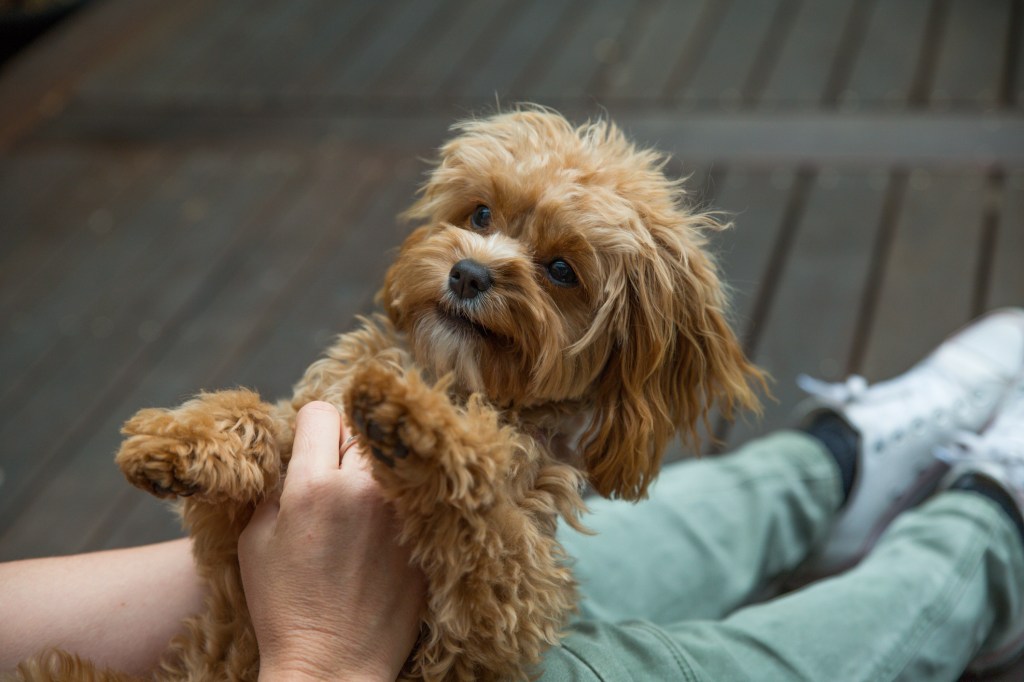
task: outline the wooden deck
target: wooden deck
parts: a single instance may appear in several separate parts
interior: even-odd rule
[[[953,329],[989,308],[1024,304],[1024,2],[1020,0],[687,0],[384,0],[373,2],[322,0],[103,0],[94,3],[0,71],[0,456],[0,560],[127,545],[173,537],[181,532],[165,507],[127,485],[112,463],[120,423],[140,406],[172,405],[199,389],[250,385],[268,396],[281,396],[336,332],[349,329],[354,314],[368,311],[390,254],[406,230],[393,218],[410,200],[429,157],[456,118],[520,100],[546,103],[577,119],[606,113],[641,141],[673,153],[676,173],[690,173],[694,201],[732,212],[736,226],[715,244],[735,294],[735,320],[753,357],[774,374],[777,399],[761,422],[719,426],[729,445],[786,423],[799,395],[792,382],[799,371],[834,380],[856,370],[875,380],[901,371]]]

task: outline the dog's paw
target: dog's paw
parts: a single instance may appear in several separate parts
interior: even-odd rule
[[[390,469],[410,470],[435,458],[442,448],[444,418],[441,414],[447,406],[447,400],[425,384],[417,374],[401,374],[392,368],[380,363],[369,363],[355,375],[345,400],[350,423],[358,433],[363,444],[376,461]],[[430,416],[439,417],[430,423]]]
[[[399,438],[395,429],[384,426],[372,418],[373,408],[365,405],[353,410],[352,419],[355,426],[362,435],[373,457],[387,466],[394,468],[396,459],[403,460],[407,457],[409,452],[408,448]]]
[[[174,419],[167,410],[149,409],[141,411],[125,424],[122,431],[127,437],[116,456],[116,462],[126,477],[133,485],[162,498],[191,496],[202,489],[199,481],[190,473],[195,467],[197,451],[204,448],[183,433],[174,434]]]
[[[161,498],[194,496],[210,501],[228,500],[247,501],[259,499],[264,491],[276,484],[278,474],[277,455],[272,422],[266,407],[252,393],[245,391],[226,391],[220,393],[204,394],[174,410],[148,409],[140,411],[123,426],[122,432],[126,437],[116,457],[117,464],[132,484]]]

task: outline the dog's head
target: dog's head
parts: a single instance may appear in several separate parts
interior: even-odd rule
[[[458,391],[483,393],[494,404],[522,408],[578,402],[590,419],[580,441],[581,461],[598,492],[633,499],[643,496],[659,465],[666,442],[680,429],[695,444],[697,425],[716,401],[728,416],[736,405],[757,408],[749,383],[761,374],[749,364],[723,315],[723,295],[713,262],[704,249],[706,230],[722,227],[709,216],[684,209],[680,184],[664,177],[662,155],[634,147],[613,124],[603,120],[576,127],[551,111],[531,108],[460,123],[407,216],[426,223],[410,235],[386,278],[381,300],[397,327],[408,334],[417,362],[436,376],[450,374]]]

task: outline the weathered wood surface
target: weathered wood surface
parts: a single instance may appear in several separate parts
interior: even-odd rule
[[[769,403],[763,420],[717,425],[728,446],[786,424],[800,396],[792,381],[800,371],[831,379],[859,371],[875,381],[903,370],[949,332],[988,308],[1024,304],[1024,57],[1022,0],[763,0],[470,0],[369,2],[236,0],[105,0],[90,7],[0,70],[0,440],[0,560],[118,546],[169,538],[180,532],[169,510],[126,485],[111,463],[120,423],[140,406],[173,404],[199,389],[247,385],[280,396],[334,334],[351,326],[353,315],[371,310],[373,292],[405,228],[394,217],[411,199],[428,158],[455,119],[523,99],[551,105],[576,118],[608,114],[641,141],[674,154],[673,171],[690,174],[694,201],[729,212],[736,226],[713,244],[734,291],[734,318],[752,356],[774,375],[778,403]]]

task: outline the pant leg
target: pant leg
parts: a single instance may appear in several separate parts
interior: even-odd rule
[[[680,622],[660,629],[688,680],[840,680],[844,682],[923,681],[956,680],[977,653],[1001,646],[1024,630],[1024,550],[1016,530],[1004,513],[988,499],[971,493],[952,491],[939,495],[919,510],[909,512],[897,520],[866,560],[852,571],[767,603],[742,609],[721,622]]]
[[[589,503],[592,512],[583,521],[598,534],[586,537],[563,527],[559,537],[575,561],[575,573],[581,584],[583,618],[610,623],[636,617],[659,625],[689,619],[718,619],[743,604],[770,579],[795,567],[827,532],[841,497],[841,484],[835,462],[818,440],[800,432],[782,432],[750,443],[734,454],[667,466],[653,486],[648,499],[634,505],[619,501],[597,500]]]

